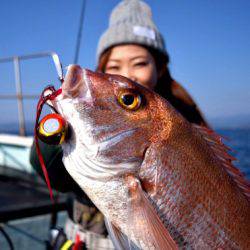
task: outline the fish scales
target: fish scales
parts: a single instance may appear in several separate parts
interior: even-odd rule
[[[54,102],[54,106],[69,123],[72,130],[72,137],[62,145],[64,154],[63,160],[67,170],[89,197],[102,212],[110,223],[109,231],[122,248],[153,249],[246,249],[250,246],[250,224],[249,185],[243,178],[240,172],[232,166],[232,158],[226,152],[227,148],[221,143],[220,138],[211,131],[190,124],[165,100],[153,92],[123,77],[101,74],[82,69],[78,66],[72,65],[69,69],[62,87],[62,95]],[[120,96],[128,94],[140,103],[137,109],[131,109],[122,104]]]
[[[153,159],[157,159],[158,170],[157,174],[161,179],[160,183],[166,182],[158,192],[152,196],[152,200],[156,202],[161,198],[161,204],[167,204],[165,208],[172,216],[166,219],[176,228],[186,241],[197,247],[205,248],[209,247],[211,248],[220,247],[228,249],[236,249],[238,245],[226,237],[231,234],[238,237],[242,241],[246,240],[249,235],[249,204],[242,193],[237,188],[232,190],[233,192],[225,192],[224,190],[236,185],[232,181],[231,177],[226,174],[217,162],[217,168],[215,158],[208,162],[201,161],[194,153],[191,156],[178,154],[176,149],[168,146],[172,144],[166,142],[165,145],[161,145],[161,153],[147,158],[151,161]],[[142,173],[142,181],[146,175],[150,182],[154,181],[154,176],[150,176],[149,173]],[[173,167],[174,174],[170,174],[165,171],[165,166]],[[243,234],[239,234],[241,228],[236,228],[232,220],[246,230]],[[164,161],[162,165],[163,172],[160,169],[159,158],[164,156]],[[185,225],[184,220],[193,222],[189,227]],[[144,164],[150,167],[155,164],[152,162],[147,162]],[[152,150],[153,154],[160,151],[156,149]],[[185,140],[181,140],[182,147],[185,144]],[[168,144],[165,155],[163,150]],[[204,194],[197,195],[198,190]],[[182,166],[179,173],[177,167]],[[166,210],[159,213],[167,214]],[[187,149],[191,145],[188,141]],[[212,167],[215,167],[214,172],[211,171]],[[171,190],[167,190],[166,187],[170,188],[171,184]],[[211,245],[206,245],[207,240]],[[209,166],[208,172],[206,172],[207,166]],[[244,216],[238,216],[243,212]],[[201,238],[200,232],[204,234]],[[157,173],[150,170],[150,173]],[[217,170],[218,174],[213,174]],[[203,244],[201,239],[205,239]],[[192,166],[191,170],[188,166]],[[194,169],[196,165],[198,169]],[[172,200],[172,204],[168,203]],[[226,209],[230,206],[230,210]],[[171,177],[174,178],[171,182]]]

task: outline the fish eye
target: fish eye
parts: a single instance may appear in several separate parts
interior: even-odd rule
[[[123,91],[119,93],[118,97],[118,101],[121,106],[129,110],[136,110],[140,107],[141,103],[141,98],[140,94],[137,93],[132,91]]]

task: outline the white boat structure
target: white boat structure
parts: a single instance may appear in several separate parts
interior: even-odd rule
[[[7,167],[11,168],[28,173],[33,175],[34,171],[29,161],[29,159],[30,149],[33,141],[33,137],[29,136],[30,137],[8,134],[0,134],[0,166],[1,166],[5,168]]]

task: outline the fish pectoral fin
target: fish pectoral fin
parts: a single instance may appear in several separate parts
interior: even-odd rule
[[[116,227],[105,217],[105,225],[111,239],[116,250],[139,250],[139,248],[124,234]]]
[[[135,237],[142,247],[148,249],[158,249],[165,250],[178,249],[177,245],[159,217],[155,209],[149,200],[146,193],[144,192],[138,179],[131,175],[126,177],[126,182],[128,186],[131,198],[131,230],[133,230]]]

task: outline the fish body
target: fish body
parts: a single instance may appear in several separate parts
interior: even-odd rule
[[[226,152],[226,148],[212,131],[192,125],[185,120],[168,102],[155,93],[123,77],[97,73],[82,69],[76,65],[71,65],[62,86],[62,93],[53,104],[72,127],[72,137],[62,145],[64,154],[63,160],[67,170],[74,179],[105,216],[110,223],[113,235],[119,243],[120,248],[155,249],[247,249],[250,245],[250,218],[249,185],[238,170],[231,165],[232,159]]]

